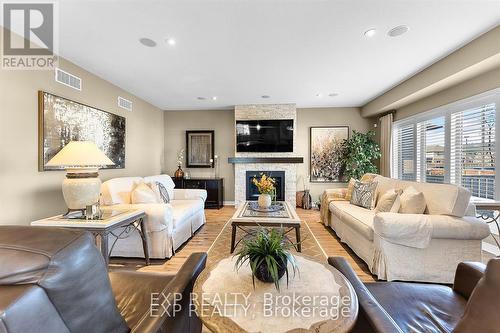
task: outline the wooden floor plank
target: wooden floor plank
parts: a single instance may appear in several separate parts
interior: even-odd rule
[[[227,206],[219,210],[205,210],[207,222],[189,241],[176,251],[175,256],[167,260],[152,260],[151,266],[144,266],[143,260],[139,259],[111,258],[110,270],[134,270],[173,273],[177,272],[185,261],[192,253],[199,252],[207,252],[226,223],[231,218],[235,211],[234,207]],[[359,277],[364,281],[373,281],[374,279],[370,273],[365,263],[354,254],[346,245],[342,244],[330,228],[326,227],[320,223],[320,218],[319,211],[298,209],[297,210],[298,215],[308,226],[322,248],[328,256],[341,256],[346,257]]]

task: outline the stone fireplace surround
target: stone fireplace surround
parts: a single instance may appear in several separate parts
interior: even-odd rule
[[[235,182],[235,205],[238,206],[246,201],[246,189],[247,171],[283,171],[285,174],[285,182],[284,186],[285,194],[285,200],[295,207],[296,203],[297,161],[286,162],[287,158],[293,158],[297,159],[295,155],[296,150],[297,126],[296,108],[295,104],[256,104],[252,105],[239,105],[235,106],[235,120],[254,120],[289,119],[293,119],[294,123],[294,135],[293,152],[289,153],[235,153],[235,158],[229,161],[244,157],[258,157],[259,162],[234,162]],[[283,157],[285,158],[276,163],[270,158],[278,158]]]

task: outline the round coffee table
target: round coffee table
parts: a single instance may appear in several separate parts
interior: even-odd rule
[[[280,291],[276,290],[274,284],[265,283],[255,280],[255,289],[253,286],[250,266],[244,266],[236,273],[235,266],[235,258],[228,257],[206,268],[197,279],[192,293],[194,309],[207,328],[214,332],[248,332],[277,333],[288,332],[299,329],[303,332],[348,332],[355,323],[358,313],[358,300],[353,288],[346,278],[334,268],[327,264],[318,262],[302,255],[296,255],[299,271],[295,276],[290,272],[288,287],[285,275],[280,281]]]

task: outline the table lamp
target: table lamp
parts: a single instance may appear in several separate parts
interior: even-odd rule
[[[100,150],[95,143],[88,141],[71,141],[62,149],[46,164],[47,166],[64,167],[67,173],[62,185],[62,190],[64,199],[68,208],[68,213],[75,211],[84,211],[86,207],[96,204],[99,199],[101,185],[101,181],[98,177],[98,168],[107,165],[114,165],[114,163]]]

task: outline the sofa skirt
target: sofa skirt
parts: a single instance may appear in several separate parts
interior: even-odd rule
[[[172,257],[177,249],[192,237],[197,230],[206,222],[204,210],[200,210],[188,218],[181,224],[174,229],[170,236],[167,228],[160,231],[146,232],[149,248],[149,255],[151,259],[164,259]],[[110,256],[117,257],[145,258],[143,250],[141,237],[137,231],[133,229],[129,233],[126,238],[118,239],[113,249],[111,247],[116,238],[111,233],[108,240],[110,249]],[[119,235],[122,229],[117,229],[113,234]]]
[[[390,281],[396,280],[422,282],[443,283],[449,284],[453,283],[456,269],[458,264],[463,261],[482,261],[482,255],[481,240],[473,240],[439,239],[432,239],[428,247],[424,249],[409,247],[391,243],[375,235],[374,244],[375,252],[371,271],[380,279]]]

